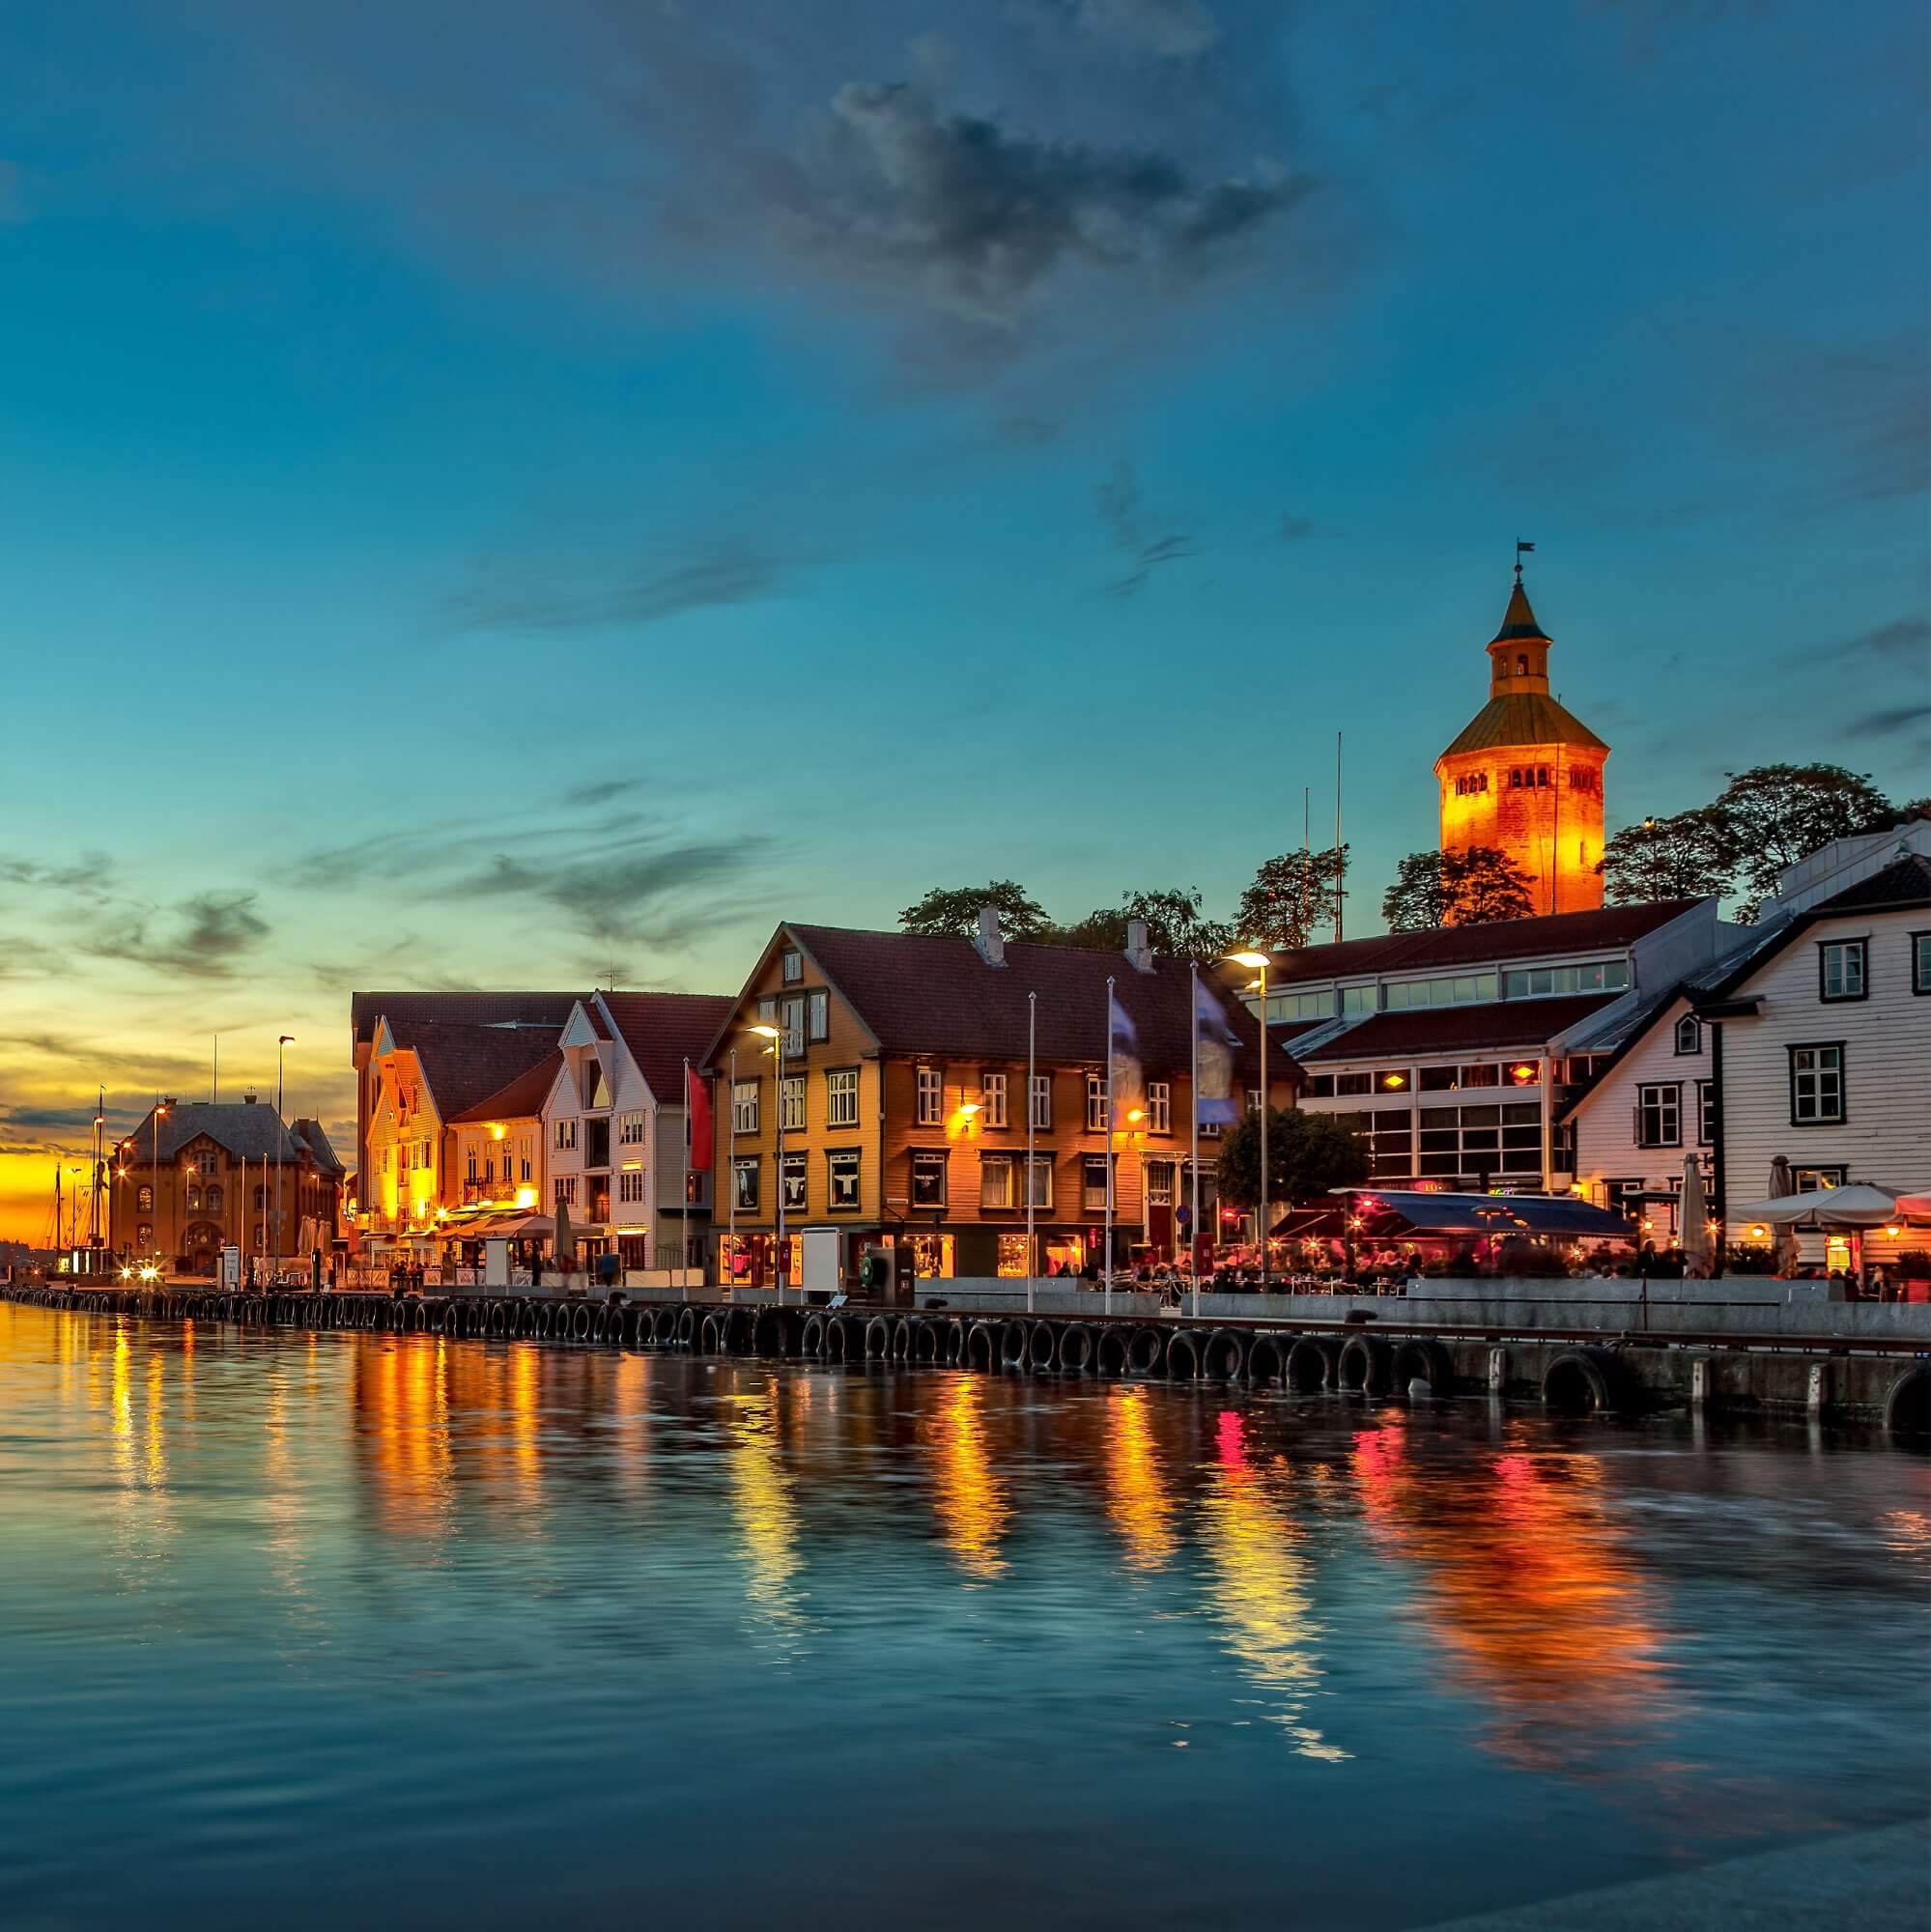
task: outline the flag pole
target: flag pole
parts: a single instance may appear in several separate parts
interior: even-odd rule
[[[731,1135],[727,1136],[727,1149],[731,1149],[730,1172],[726,1175],[728,1207],[727,1221],[728,1253],[726,1286],[734,1289],[737,1277],[737,1246],[735,1227],[736,1203],[734,1142],[734,1122]],[[729,1050],[729,1086],[728,1104],[734,1110],[735,1104],[736,1069],[736,1050],[734,1044]]]
[[[1033,1182],[1036,1128],[1034,1095],[1036,1050],[1036,992],[1029,992],[1028,1063],[1025,1103],[1028,1117],[1025,1178],[1027,1262],[1027,1305],[1029,1314],[1035,1312],[1036,1262],[1035,1196]]]
[[[1190,1075],[1191,1141],[1190,1181],[1191,1197],[1189,1227],[1189,1269],[1192,1285],[1193,1316],[1196,1321],[1200,1316],[1199,1244],[1199,1065],[1198,1054],[1200,1022],[1198,962],[1190,962],[1190,1009],[1192,1051]]]
[[[1103,1285],[1103,1312],[1110,1315],[1114,1265],[1114,1222],[1115,1201],[1114,1179],[1114,1049],[1112,1019],[1115,979],[1110,975],[1107,980],[1107,1050],[1105,1086],[1106,1124]]]
[[[688,1270],[690,1262],[688,1237],[690,1159],[692,1136],[690,1062],[688,1056],[683,1059],[683,1082],[681,1097],[683,1103],[682,1166],[680,1213],[679,1222],[681,1248],[680,1276],[684,1291],[683,1298],[688,1301],[689,1295]]]

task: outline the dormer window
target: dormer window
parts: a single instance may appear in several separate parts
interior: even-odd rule
[[[787,984],[797,983],[803,978],[803,963],[801,950],[787,949],[781,953],[781,971],[783,982]]]
[[[1693,1015],[1684,1015],[1676,1024],[1674,1041],[1674,1053],[1679,1056],[1690,1056],[1700,1053],[1702,1043],[1700,1023]]]

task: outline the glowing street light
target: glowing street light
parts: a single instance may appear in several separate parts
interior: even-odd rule
[[[775,1063],[774,1097],[777,1121],[776,1138],[777,1153],[776,1258],[774,1266],[780,1305],[783,1304],[785,1247],[785,1182],[783,1088],[784,1033],[779,1026],[760,1022],[749,1024],[746,1030],[753,1035],[771,1040]],[[735,1194],[735,1179],[733,1176],[733,1199]]]
[[[1261,1263],[1261,1288],[1265,1293],[1268,1284],[1268,1104],[1269,1096],[1266,1068],[1268,955],[1257,950],[1244,950],[1226,954],[1230,962],[1256,972],[1260,1002],[1260,1122],[1261,1198],[1258,1229]]]

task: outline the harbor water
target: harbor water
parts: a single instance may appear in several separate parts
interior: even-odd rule
[[[1406,1406],[914,1369],[846,1369],[503,1343],[105,1319],[0,1305],[0,1924],[772,1923],[1414,1927],[1560,1899],[1923,1818],[1931,1802],[1931,1463],[1868,1438],[1776,1425],[1565,1421],[1480,1403]]]

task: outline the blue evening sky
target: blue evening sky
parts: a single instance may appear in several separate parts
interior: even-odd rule
[[[275,1033],[294,1032],[291,1104],[342,1119],[352,986],[611,982],[730,990],[777,916],[884,925],[926,887],[1010,874],[1068,918],[1142,886],[1197,885],[1223,911],[1261,860],[1331,824],[1334,732],[1345,730],[1356,929],[1367,930],[1397,857],[1434,842],[1433,757],[1478,706],[1518,535],[1564,700],[1611,742],[1610,823],[1704,802],[1730,769],[1774,759],[1842,759],[1901,797],[1927,789],[1927,31],[1919,0],[1270,5],[1239,0],[565,0],[13,5],[0,15],[0,480],[8,678],[0,756],[0,1232],[37,1232],[50,1142],[103,1080],[118,1111],[205,1087],[208,1038],[224,1029],[224,1082],[270,1074]]]

